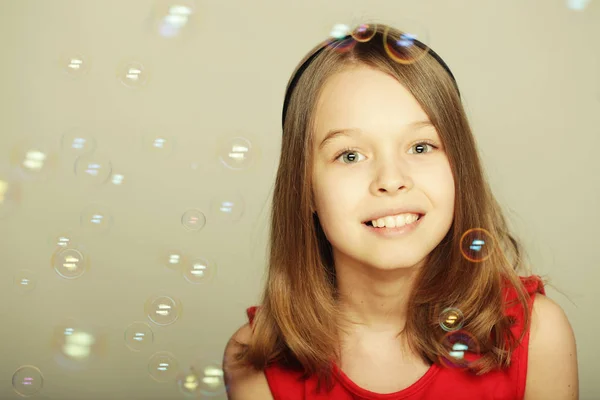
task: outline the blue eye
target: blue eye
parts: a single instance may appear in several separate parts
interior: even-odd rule
[[[429,142],[425,141],[417,143],[415,143],[412,147],[411,145],[411,149],[414,148],[419,148],[423,149],[424,147],[428,146],[434,149],[438,149],[436,148],[438,147]],[[417,151],[417,154],[425,154],[422,150],[421,151]]]
[[[341,161],[345,164],[350,164],[357,160],[359,155],[362,154],[357,151],[350,148],[346,148],[340,153],[337,154],[335,158],[337,160],[344,156],[351,156],[348,158],[350,162],[347,162]]]
[[[360,156],[364,156],[356,150],[352,148],[345,148],[335,156],[334,160],[341,160],[342,163],[347,164],[352,164],[357,162]],[[409,154],[428,154],[439,147],[427,141],[421,141],[411,146],[411,150],[414,149],[417,151],[415,153],[411,152]],[[431,148],[429,151],[426,150],[428,147]]]

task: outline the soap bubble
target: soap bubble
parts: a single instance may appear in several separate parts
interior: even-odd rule
[[[218,157],[222,164],[233,170],[239,170],[248,169],[253,163],[255,154],[250,140],[240,136],[222,141],[219,147]]]
[[[85,184],[98,185],[105,183],[111,175],[112,171],[112,164],[108,158],[98,154],[86,154],[77,158],[75,162],[75,173],[79,181]]]
[[[473,228],[475,229],[470,229],[462,235],[460,242],[460,249],[463,256],[468,260],[474,262],[481,262],[487,260],[493,252],[495,248],[495,242],[493,237],[487,230],[479,228]]]
[[[184,278],[190,283],[195,284],[205,283],[211,280],[214,276],[216,272],[216,266],[211,262],[203,258],[196,258],[191,260],[189,264],[184,267],[183,274]]]
[[[448,332],[455,331],[461,329],[464,323],[464,315],[459,309],[450,307],[443,310],[439,317],[439,323],[443,330]]]
[[[156,294],[147,299],[145,306],[145,312],[150,321],[160,326],[165,326],[173,324],[180,316],[182,310],[182,306],[180,301],[172,296],[161,294]]]
[[[91,68],[91,63],[89,58],[81,54],[73,54],[66,56],[61,56],[59,62],[61,69],[69,76],[74,78],[78,78],[84,75],[88,74]]]
[[[181,220],[182,224],[187,230],[192,231],[198,231],[202,229],[206,223],[206,218],[204,214],[200,210],[196,209],[191,209],[186,211],[183,215]]]
[[[137,89],[144,87],[147,83],[149,79],[149,73],[146,67],[141,63],[137,61],[128,61],[130,62],[125,62],[120,65],[119,66],[116,73],[118,78],[121,83],[130,88]]]
[[[39,392],[43,387],[44,378],[41,372],[37,367],[29,365],[25,365],[18,368],[13,375],[12,380],[12,385],[15,392],[19,395],[25,397],[31,396]]]
[[[214,194],[211,200],[211,211],[218,221],[228,222],[232,222],[240,220],[244,213],[245,207],[245,202],[241,194],[236,190],[220,190]]]
[[[143,322],[134,322],[126,328],[125,333],[125,342],[128,348],[134,351],[138,352],[144,350],[148,348],[152,345],[154,339],[154,335],[152,330],[150,326]]]
[[[72,319],[67,319],[55,327],[52,340],[53,348],[55,353],[54,360],[61,366],[69,369],[80,370],[87,367],[101,356],[105,354],[106,349],[106,334],[96,326],[80,320]]]
[[[14,279],[14,283],[16,291],[23,294],[28,293],[34,290],[36,286],[37,282],[37,274],[32,271],[24,269],[19,269],[15,274]]]
[[[52,267],[60,277],[67,279],[76,279],[81,277],[89,267],[87,261],[82,252],[75,248],[58,248],[54,253],[51,260]]]
[[[154,353],[150,358],[148,364],[148,370],[151,377],[158,382],[164,382],[175,381],[178,372],[179,365],[177,360],[173,354],[165,351]]]

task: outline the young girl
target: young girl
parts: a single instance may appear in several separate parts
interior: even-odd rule
[[[282,149],[273,198],[268,278],[260,306],[247,308],[249,322],[235,332],[224,351],[225,380],[230,400],[403,399],[577,399],[578,379],[574,334],[562,309],[546,296],[539,276],[520,277],[516,271],[523,266],[523,256],[486,181],[454,77],[441,57],[411,36],[384,25],[362,25],[346,37],[326,41],[309,54],[291,77],[284,104]]]

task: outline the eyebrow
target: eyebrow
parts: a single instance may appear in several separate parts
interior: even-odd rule
[[[354,132],[359,134],[363,133],[360,129],[356,128],[346,128],[344,129],[331,129],[327,134],[319,146],[319,150],[323,149],[327,144],[327,143],[336,138],[342,136],[351,136]],[[418,120],[404,126],[407,129],[420,129],[426,127],[434,127],[430,120]]]

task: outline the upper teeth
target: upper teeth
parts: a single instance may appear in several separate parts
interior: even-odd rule
[[[396,227],[400,227],[411,223],[415,221],[419,218],[419,214],[404,213],[406,214],[401,214],[393,216],[388,216],[370,221],[374,227],[389,227],[391,228]]]

